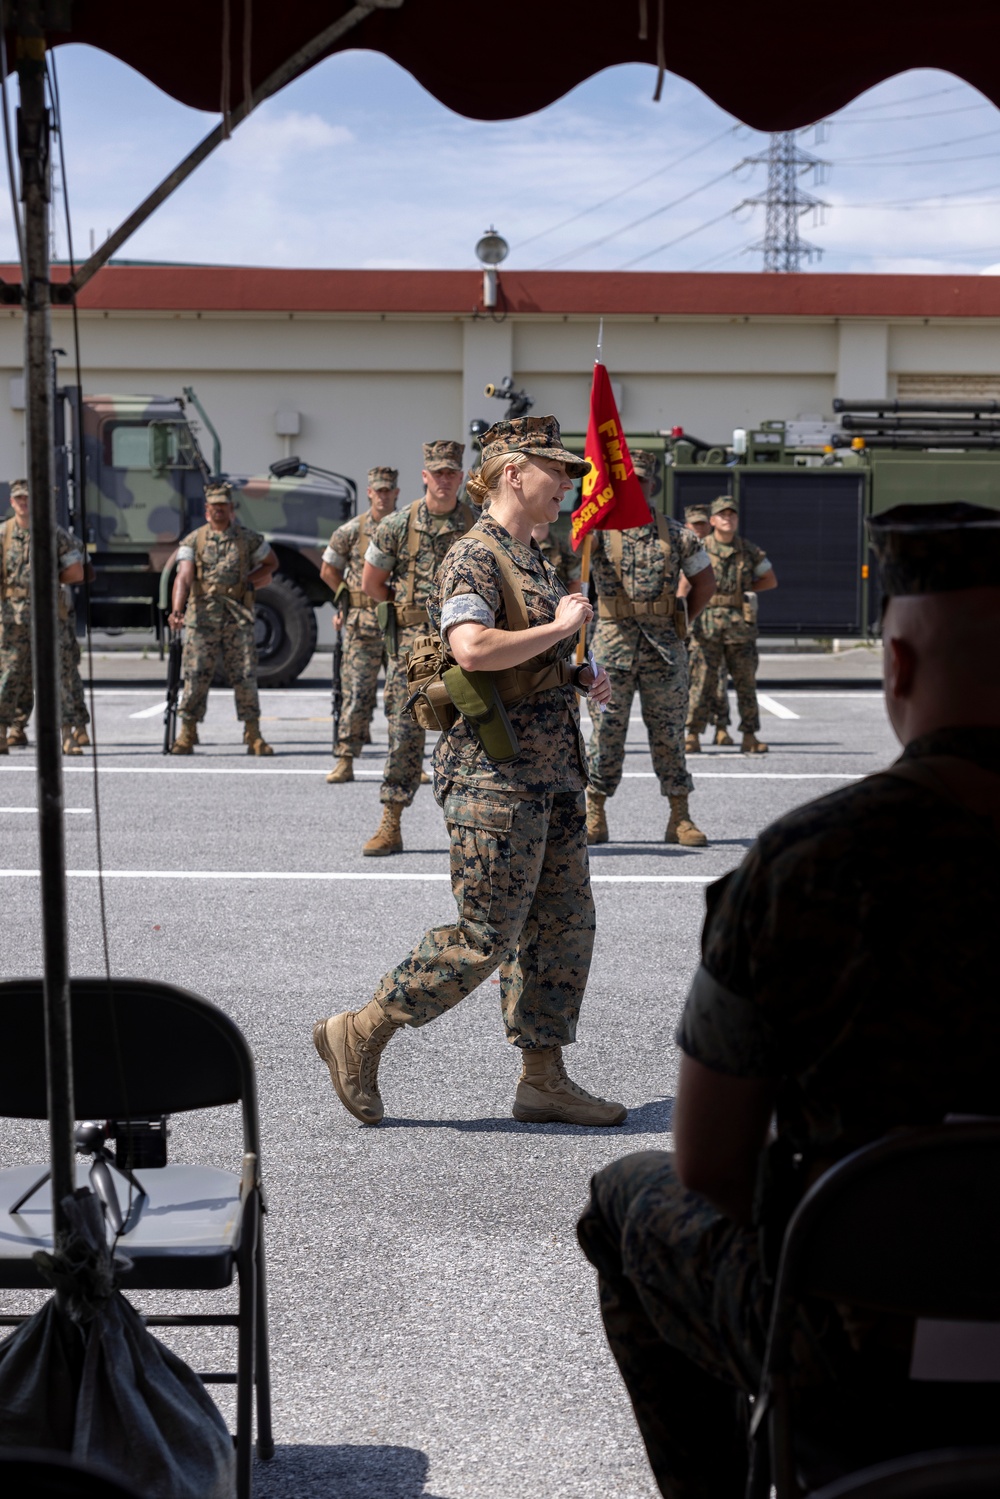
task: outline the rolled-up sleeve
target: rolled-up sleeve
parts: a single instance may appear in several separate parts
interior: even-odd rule
[[[346,572],[349,564],[349,559],[328,545],[325,549],[322,556],[322,561],[328,565],[343,573]]]
[[[181,545],[178,549],[176,562],[195,561],[195,551],[193,546],[189,545]]]
[[[758,1006],[752,1001],[726,988],[701,964],[694,976],[675,1035],[676,1042],[687,1055],[712,1070],[742,1078],[767,1078],[775,1076],[778,1070],[774,1029]]]
[[[447,640],[450,629],[459,623],[472,622],[480,623],[488,628],[495,628],[495,615],[486,600],[476,593],[468,592],[452,594],[442,605],[440,633],[443,639]]]
[[[260,543],[251,554],[250,563],[252,569],[256,569],[271,554],[271,545],[266,539],[262,539]]]
[[[772,570],[772,564],[765,554],[756,564],[753,570],[753,574],[755,578],[760,578]]]
[[[695,553],[683,560],[681,566],[686,577],[691,578],[697,575],[711,565],[710,558],[704,548],[699,548]]]
[[[365,554],[364,561],[382,571],[392,572],[396,565],[396,557],[392,554],[383,551],[371,540]]]

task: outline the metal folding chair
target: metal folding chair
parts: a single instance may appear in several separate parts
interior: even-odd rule
[[[793,1347],[807,1302],[837,1317],[836,1307],[859,1308],[862,1314],[926,1320],[926,1325],[1000,1323],[1000,1122],[982,1121],[902,1131],[855,1152],[826,1173],[808,1192],[790,1222],[782,1247],[762,1382],[753,1417],[754,1448],[748,1495],[767,1495],[772,1480],[779,1499],[797,1499],[860,1470],[929,1448],[988,1447],[997,1440],[1000,1385],[949,1371],[935,1378],[912,1378],[908,1349],[846,1354],[828,1379],[808,1389],[794,1376]]]
[[[110,984],[103,979],[73,979],[71,985],[75,1114],[81,1120],[143,1119],[238,1103],[242,1112],[243,1164],[239,1174],[186,1163],[134,1170],[135,1185],[117,1181],[125,1223],[116,1245],[133,1264],[121,1277],[120,1290],[215,1290],[239,1282],[236,1314],[145,1316],[147,1326],[231,1326],[237,1328],[237,1372],[202,1372],[204,1382],[236,1384],[237,1491],[240,1499],[250,1496],[254,1391],[257,1410],[257,1453],[263,1460],[273,1456],[263,1236],[261,1232],[260,1133],[254,1064],[244,1037],[230,1018],[208,1001],[168,984],[116,978]],[[47,1118],[45,1052],[41,979],[0,982],[0,1013],[4,1018],[4,1044],[0,1051],[0,1116],[23,1119]],[[19,1166],[0,1171],[0,1288],[40,1288],[43,1284],[31,1259],[35,1251],[52,1247],[50,1189],[47,1183],[33,1192],[44,1166]],[[91,1168],[81,1160],[77,1183],[86,1186]],[[0,1325],[19,1325],[24,1316],[3,1316]]]

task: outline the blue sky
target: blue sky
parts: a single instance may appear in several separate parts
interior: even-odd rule
[[[537,115],[499,124],[468,121],[441,106],[398,66],[377,54],[353,51],[328,59],[260,108],[119,253],[135,259],[288,266],[474,268],[473,245],[492,222],[511,244],[509,268],[684,270],[759,270],[761,256],[748,250],[763,234],[763,210],[738,206],[764,191],[766,170],[740,163],[766,152],[768,137],[746,129],[688,82],[668,74],[661,103],[653,103],[654,69],[639,64],[606,71]],[[816,268],[829,272],[976,273],[1000,268],[1000,120],[995,107],[950,74],[923,69],[888,80],[800,139],[803,149],[830,163],[822,185],[804,177],[803,187],[829,204],[820,221],[804,218],[803,235],[825,251]],[[102,238],[215,122],[216,118],[181,106],[117,60],[88,47],[58,49],[70,202],[77,258]],[[14,241],[6,199],[0,211],[0,253],[10,259]],[[66,255],[66,234],[58,223],[55,252]]]

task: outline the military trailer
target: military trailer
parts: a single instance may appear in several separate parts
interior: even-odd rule
[[[708,443],[677,428],[656,434],[628,433],[629,445],[661,451],[664,460],[663,481],[653,503],[682,522],[686,506],[729,494],[739,503],[741,532],[765,549],[779,578],[779,588],[759,595],[760,633],[773,637],[864,638],[878,632],[881,595],[876,563],[865,541],[864,518],[899,504],[965,501],[1000,509],[1000,402],[834,401],[834,420],[766,421],[757,429],[737,430],[729,443]],[[579,501],[571,495],[565,508],[573,508]]]
[[[58,520],[83,536],[97,576],[90,588],[92,628],[114,632],[147,631],[162,643],[163,610],[169,600],[179,540],[204,522],[204,483],[210,477],[224,476],[233,484],[239,520],[265,535],[280,561],[271,583],[256,595],[256,632],[262,686],[283,686],[295,679],[312,656],[317,642],[316,610],[333,600],[320,575],[321,556],[332,530],[355,512],[357,497],[353,479],[291,458],[277,460],[266,475],[223,474],[220,441],[193,389],[185,387],[183,396],[80,395],[71,385],[55,393]],[[210,467],[198,441],[199,424],[195,412],[213,439],[213,460]],[[86,628],[82,609],[77,610],[78,629]]]

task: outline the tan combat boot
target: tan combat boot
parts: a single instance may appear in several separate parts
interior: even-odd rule
[[[175,755],[191,755],[197,742],[197,728],[193,719],[181,718],[181,727],[171,751]]]
[[[0,725],[0,755],[6,755],[9,753],[8,742],[8,728],[4,725]]]
[[[260,725],[258,720],[247,720],[244,734],[244,741],[247,746],[247,754],[258,756],[269,756],[274,754],[273,749],[263,738],[260,731]]]
[[[383,804],[380,823],[373,837],[363,846],[362,853],[366,856],[386,856],[403,852],[403,843],[400,824],[404,804],[397,802]]]
[[[9,727],[7,734],[7,743],[11,748],[20,747],[27,747],[29,743],[28,737],[24,726],[20,724],[15,724]]]
[[[741,750],[742,754],[763,754],[768,752],[769,746],[765,743],[760,741],[756,738],[755,733],[744,733],[742,737]]]
[[[591,1095],[567,1077],[560,1046],[546,1049],[522,1051],[522,1073],[518,1082],[512,1112],[514,1118],[522,1122],[542,1123],[558,1122],[584,1126],[609,1126],[622,1124],[627,1116],[626,1106]]]
[[[82,756],[84,750],[76,743],[72,728],[67,727],[63,730],[62,741],[62,751],[64,755],[73,756]]]
[[[91,745],[91,740],[88,732],[86,726],[79,725],[73,729],[73,736],[76,743],[83,748]]]
[[[345,1012],[314,1024],[313,1039],[316,1050],[328,1068],[335,1091],[347,1110],[364,1124],[375,1125],[383,1118],[384,1108],[378,1085],[378,1066],[381,1053],[392,1036],[402,1026],[388,1018],[373,998],[359,1012]]]
[[[729,747],[733,747],[735,742],[724,727],[719,726],[716,730],[714,740],[715,746]]]
[[[609,833],[605,810],[606,795],[589,789],[586,792],[586,828],[588,845],[602,844],[609,842]]]
[[[334,784],[354,782],[353,759],[352,755],[341,755],[337,759],[333,768],[326,776],[327,783]]]
[[[700,739],[698,734],[689,730],[685,738],[685,753],[690,754],[699,753],[701,750]]]
[[[669,844],[677,844],[687,847],[704,847],[707,843],[707,838],[696,826],[690,818],[688,807],[688,795],[669,796],[670,815],[663,841]]]

